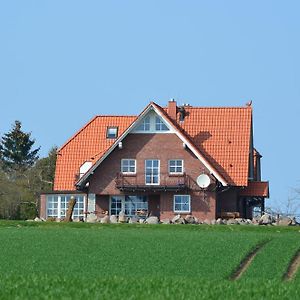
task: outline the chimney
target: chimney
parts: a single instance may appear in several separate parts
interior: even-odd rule
[[[168,112],[169,117],[175,121],[176,121],[177,111],[177,104],[175,100],[173,99],[171,99],[168,103],[167,114]]]

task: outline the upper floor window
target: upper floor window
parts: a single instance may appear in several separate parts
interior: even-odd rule
[[[142,122],[137,128],[138,131],[150,131],[150,116],[146,116],[143,120]]]
[[[183,174],[183,160],[181,159],[178,159],[174,160],[169,160],[169,174]]]
[[[145,160],[145,181],[146,185],[159,185],[160,183],[160,161],[156,159],[152,159],[154,160]]]
[[[122,159],[121,162],[121,172],[127,174],[135,174],[136,172],[136,160],[134,159]]]
[[[168,131],[168,127],[165,124],[160,117],[156,116],[155,121],[155,127],[156,131]]]
[[[107,138],[113,139],[117,138],[118,134],[118,127],[107,127]]]

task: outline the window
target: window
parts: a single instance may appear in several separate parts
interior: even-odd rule
[[[84,217],[84,211],[85,203],[84,199],[85,199],[83,195],[48,195],[47,198],[47,217],[62,218],[66,216],[67,209],[68,207],[68,203],[72,196],[76,198],[76,203],[74,208],[72,217],[73,219],[77,219],[81,217]]]
[[[118,132],[118,127],[107,127],[107,138],[113,139],[117,138]]]
[[[79,175],[80,178],[91,168],[92,164],[92,162],[88,161],[87,161],[83,163],[80,168]]]
[[[137,215],[142,216],[146,216],[148,211],[148,201],[146,196],[125,196],[125,214],[129,216]]]
[[[174,212],[183,213],[188,213],[191,211],[190,208],[190,195],[174,195]]]
[[[110,201],[110,215],[119,215],[120,211],[124,211],[127,216],[131,216],[138,215],[142,217],[146,217],[148,212],[148,200],[146,196],[142,196],[133,195],[129,196],[111,196]]]
[[[183,160],[169,160],[169,173],[172,174],[183,174]]]
[[[121,172],[125,174],[135,174],[136,172],[136,160],[134,159],[122,159],[121,162]]]
[[[145,183],[148,185],[159,185],[160,181],[160,161],[158,160],[146,160],[145,163]]]
[[[156,131],[168,131],[168,127],[165,124],[160,117],[156,116],[155,121],[155,127]]]
[[[110,215],[119,215],[120,211],[121,213],[122,207],[122,203],[123,197],[121,196],[112,196],[110,199]]]
[[[139,131],[150,131],[150,116],[146,116],[143,120],[141,124],[136,128]]]

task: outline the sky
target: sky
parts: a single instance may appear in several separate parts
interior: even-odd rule
[[[285,209],[288,198],[294,195],[293,189],[300,188],[299,155],[300,144],[299,131],[300,99],[300,1],[230,1],[182,1],[174,0],[128,1],[54,0],[18,1],[0,1],[0,137],[10,129],[15,120],[20,120],[25,131],[31,132],[37,146],[41,146],[40,156],[46,156],[52,145],[60,146],[95,115],[133,115],[138,114],[152,100],[164,106],[170,98],[176,99],[179,104],[188,103],[194,106],[244,106],[249,100],[253,100],[254,122],[254,145],[262,154],[262,175],[264,180],[269,180],[271,196],[266,205]]]

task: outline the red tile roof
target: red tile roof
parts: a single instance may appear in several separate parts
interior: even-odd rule
[[[178,118],[173,124],[184,133],[210,164],[230,185],[247,186],[248,182],[248,167],[251,127],[252,111],[251,107],[229,108],[218,108],[184,107],[187,113],[184,122],[180,123]],[[93,119],[69,140],[58,152],[54,186],[54,190],[74,190],[75,174],[78,173],[80,166],[86,161],[91,161],[95,163],[114,143],[115,139],[106,139],[106,132],[107,126],[119,126],[118,137],[136,120],[137,116],[98,116]],[[155,104],[160,109],[166,113],[166,110]]]
[[[106,134],[107,126],[118,126],[118,135],[121,135],[136,118],[135,116],[96,116],[70,139],[67,143],[62,146],[58,151],[57,161],[56,165],[54,186],[54,190],[75,190],[74,184],[76,180],[75,176],[79,171],[80,166],[86,161],[91,161],[94,163],[99,159],[114,142],[115,140],[106,138]]]
[[[251,197],[249,196],[256,197],[262,197],[269,198],[269,183],[267,182],[249,182],[247,187],[246,187],[240,191],[240,196],[246,196]]]

